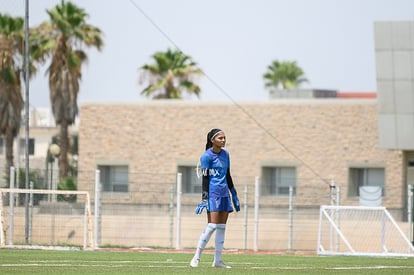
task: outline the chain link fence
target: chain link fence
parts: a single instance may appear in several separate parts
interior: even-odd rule
[[[129,189],[121,192],[107,192],[101,182],[100,172],[88,171],[90,184],[94,187],[88,191],[91,198],[90,204],[85,207],[86,197],[73,194],[33,194],[27,207],[25,203],[25,194],[15,194],[10,202],[11,194],[2,192],[1,220],[4,239],[4,245],[13,244],[85,246],[85,233],[92,229],[93,233],[89,237],[96,247],[154,247],[188,249],[195,248],[200,234],[207,222],[206,214],[196,215],[195,208],[201,197],[200,193],[187,193],[185,188],[178,189],[180,182],[179,174],[142,174],[129,176],[135,181],[129,183]],[[341,205],[341,199],[347,194],[342,194],[338,185],[333,188],[328,181],[316,186],[306,185],[290,188],[288,194],[277,196],[260,193],[260,177],[245,177],[233,175],[241,206],[241,211],[230,214],[227,226],[225,248],[230,249],[289,251],[316,251],[318,231],[320,205]],[[49,174],[59,174],[49,169],[48,172],[40,170],[32,171],[34,175],[32,179],[34,188],[47,190],[61,186]],[[407,212],[404,208],[391,210],[403,231],[409,233],[409,224],[403,214]],[[92,217],[89,221],[85,214],[87,206],[92,213]],[[30,213],[29,225],[25,225],[25,216]],[[298,179],[298,182],[315,181],[318,179]],[[29,207],[30,212],[24,211]]]

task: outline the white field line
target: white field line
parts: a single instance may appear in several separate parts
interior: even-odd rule
[[[64,267],[68,266],[75,267],[98,267],[119,268],[127,266],[133,266],[151,268],[189,268],[189,262],[185,261],[174,261],[170,258],[165,261],[147,261],[149,260],[142,261],[138,260],[134,261],[128,260],[122,261],[84,261],[62,260],[52,260],[30,261],[28,263],[10,264],[6,263],[0,264],[0,267]],[[234,268],[276,270],[317,270],[321,269],[329,271],[330,270],[362,270],[373,269],[382,270],[387,269],[414,270],[414,266],[389,266],[383,265],[361,266],[341,266],[321,268],[317,267],[304,266],[296,267],[292,266],[286,267],[270,266],[266,266],[256,263],[249,263],[227,262]],[[129,265],[134,264],[136,265]]]

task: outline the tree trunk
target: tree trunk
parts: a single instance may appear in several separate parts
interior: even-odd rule
[[[67,154],[69,146],[68,128],[68,124],[66,120],[62,120],[60,124],[60,146],[59,167],[59,178],[62,179],[68,176],[68,163]]]
[[[5,138],[6,156],[6,165],[5,170],[6,174],[4,175],[8,176],[10,173],[10,166],[11,168],[14,164],[13,163],[13,137],[12,130],[8,129],[7,129],[5,134]]]

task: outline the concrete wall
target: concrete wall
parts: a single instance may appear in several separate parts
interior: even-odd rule
[[[375,45],[378,106],[379,144],[381,148],[405,150],[414,150],[414,116],[414,21],[391,21],[389,22],[375,22]]]

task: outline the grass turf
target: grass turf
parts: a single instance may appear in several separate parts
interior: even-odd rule
[[[223,254],[223,260],[233,268],[231,269],[219,269],[210,267],[213,259],[213,254],[204,254],[198,268],[188,267],[192,254],[188,253],[168,252],[121,252],[97,251],[66,251],[44,250],[0,249],[0,274],[81,274],[85,275],[92,274],[214,274],[327,274],[414,274],[414,258],[392,258],[337,256],[333,257],[315,256],[280,255],[258,254]]]

